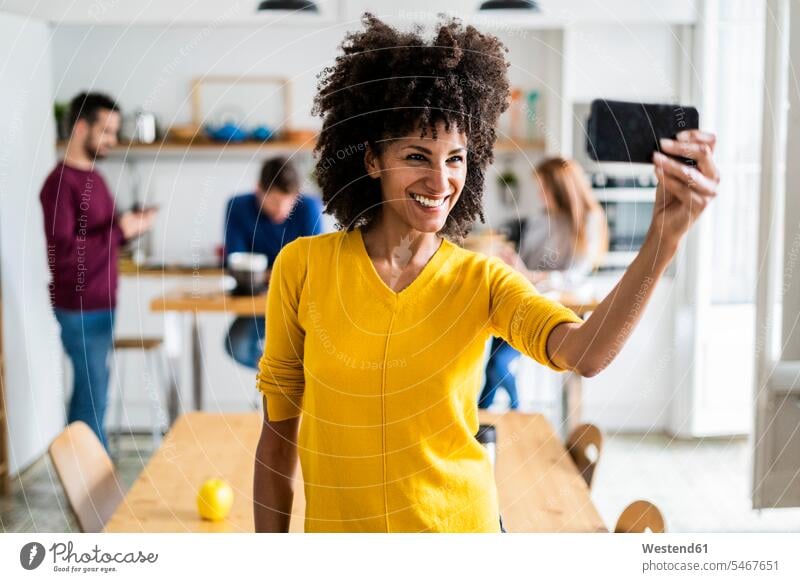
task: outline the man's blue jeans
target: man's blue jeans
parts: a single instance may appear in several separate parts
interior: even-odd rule
[[[509,369],[509,365],[520,356],[519,352],[501,338],[495,337],[492,342],[490,355],[486,370],[486,381],[479,399],[479,408],[488,408],[492,403],[497,390],[501,385],[507,390],[510,400],[510,409],[518,409],[519,401],[515,376]]]
[[[265,318],[261,317],[238,317],[234,321],[225,340],[225,349],[232,358],[239,363],[250,368],[257,369],[259,361],[264,350]]]
[[[113,344],[114,310],[75,311],[56,308],[55,314],[61,328],[61,341],[72,364],[74,375],[73,389],[68,411],[68,423],[83,421],[95,432],[104,447],[108,450],[108,443],[104,427],[104,421],[108,398],[108,389],[110,373],[108,360]]]

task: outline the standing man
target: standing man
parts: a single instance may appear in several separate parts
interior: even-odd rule
[[[300,193],[300,179],[297,171],[289,160],[281,157],[266,160],[263,165],[255,192],[234,196],[228,203],[225,219],[225,231],[224,252],[226,267],[228,255],[234,252],[258,253],[266,255],[270,269],[281,248],[298,237],[319,234],[321,230],[321,202],[316,198]],[[240,364],[256,369],[263,350],[265,319],[261,317],[239,317],[234,320],[225,342],[226,351]]]
[[[121,121],[119,107],[110,97],[96,93],[82,93],[73,99],[69,107],[70,136],[64,157],[47,177],[40,194],[47,242],[48,264],[51,272],[50,297],[60,329],[63,346],[73,366],[74,382],[68,413],[68,423],[79,420],[89,425],[108,450],[104,426],[109,378],[108,358],[113,344],[113,326],[116,303],[118,250],[121,245],[143,233],[151,227],[155,214],[153,210],[116,214],[115,203],[103,178],[95,169],[96,160],[103,159],[116,144]]]

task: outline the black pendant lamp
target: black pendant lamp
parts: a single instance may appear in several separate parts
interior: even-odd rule
[[[259,4],[257,11],[295,11],[318,12],[318,7],[313,1],[309,0],[262,0]]]
[[[479,10],[492,10],[496,9],[509,10],[528,10],[536,12],[540,12],[540,8],[535,0],[487,0],[481,4]]]

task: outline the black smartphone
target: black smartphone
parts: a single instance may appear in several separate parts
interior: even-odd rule
[[[699,128],[699,114],[695,107],[672,104],[652,104],[595,99],[591,104],[587,128],[587,151],[592,160],[604,162],[652,163],[653,152],[660,151],[659,138],[674,139],[677,133],[686,130]],[[678,157],[683,163],[694,164],[691,159]]]
[[[139,213],[143,212],[156,211],[161,207],[155,204],[153,205],[142,206],[140,203],[136,202],[132,206],[130,210],[132,212]]]

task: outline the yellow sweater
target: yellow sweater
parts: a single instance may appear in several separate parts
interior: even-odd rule
[[[538,294],[528,280],[500,260],[468,251],[445,239],[414,282],[399,292],[392,291],[380,278],[366,251],[359,229],[296,239],[281,250],[273,266],[267,304],[265,351],[259,363],[258,388],[266,397],[268,419],[276,421],[302,415],[298,445],[306,496],[305,531],[388,532],[499,532],[498,501],[492,466],[484,448],[473,438],[478,429],[477,399],[483,376],[483,356],[487,338],[495,334],[539,362],[559,370],[547,357],[545,346],[550,331],[560,323],[581,321],[572,311]]]

